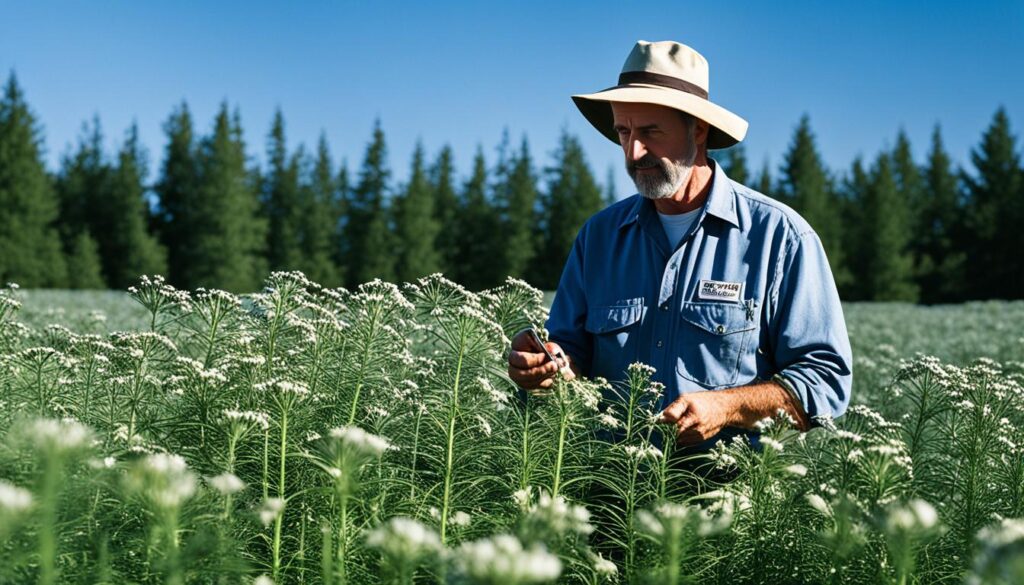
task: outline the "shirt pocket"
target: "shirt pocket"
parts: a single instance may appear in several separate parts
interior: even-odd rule
[[[623,379],[628,365],[636,361],[639,330],[644,308],[643,297],[620,300],[611,305],[591,307],[588,311],[584,329],[593,336],[593,351],[592,376],[600,376],[610,380]]]
[[[751,345],[757,339],[754,331],[757,327],[757,321],[748,318],[747,308],[740,304],[712,302],[683,302],[680,311],[680,331],[677,360],[677,374],[682,378],[698,384],[707,390],[734,385],[737,381],[742,359],[752,350]]]

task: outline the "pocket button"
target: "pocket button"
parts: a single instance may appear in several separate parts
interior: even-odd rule
[[[719,334],[724,334],[724,333],[726,329],[724,325],[719,324],[716,328],[716,332]]]

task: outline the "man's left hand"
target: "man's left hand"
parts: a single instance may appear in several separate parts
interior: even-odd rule
[[[734,409],[729,393],[705,391],[685,394],[681,396],[671,404],[661,413],[660,422],[676,425],[677,442],[681,445],[690,445],[697,444],[716,435],[731,422]]]

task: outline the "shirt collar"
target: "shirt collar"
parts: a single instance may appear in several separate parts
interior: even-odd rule
[[[738,228],[739,224],[736,208],[736,197],[729,180],[721,166],[712,159],[708,158],[709,163],[713,171],[710,190],[704,206],[706,213],[700,216],[711,215],[729,223]],[[656,212],[652,200],[639,196],[629,212],[619,225],[620,229],[632,223],[640,220],[640,216]]]

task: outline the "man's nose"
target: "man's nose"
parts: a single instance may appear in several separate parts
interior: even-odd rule
[[[640,160],[647,152],[645,146],[639,139],[631,137],[630,142],[628,147],[631,160],[634,161]]]

